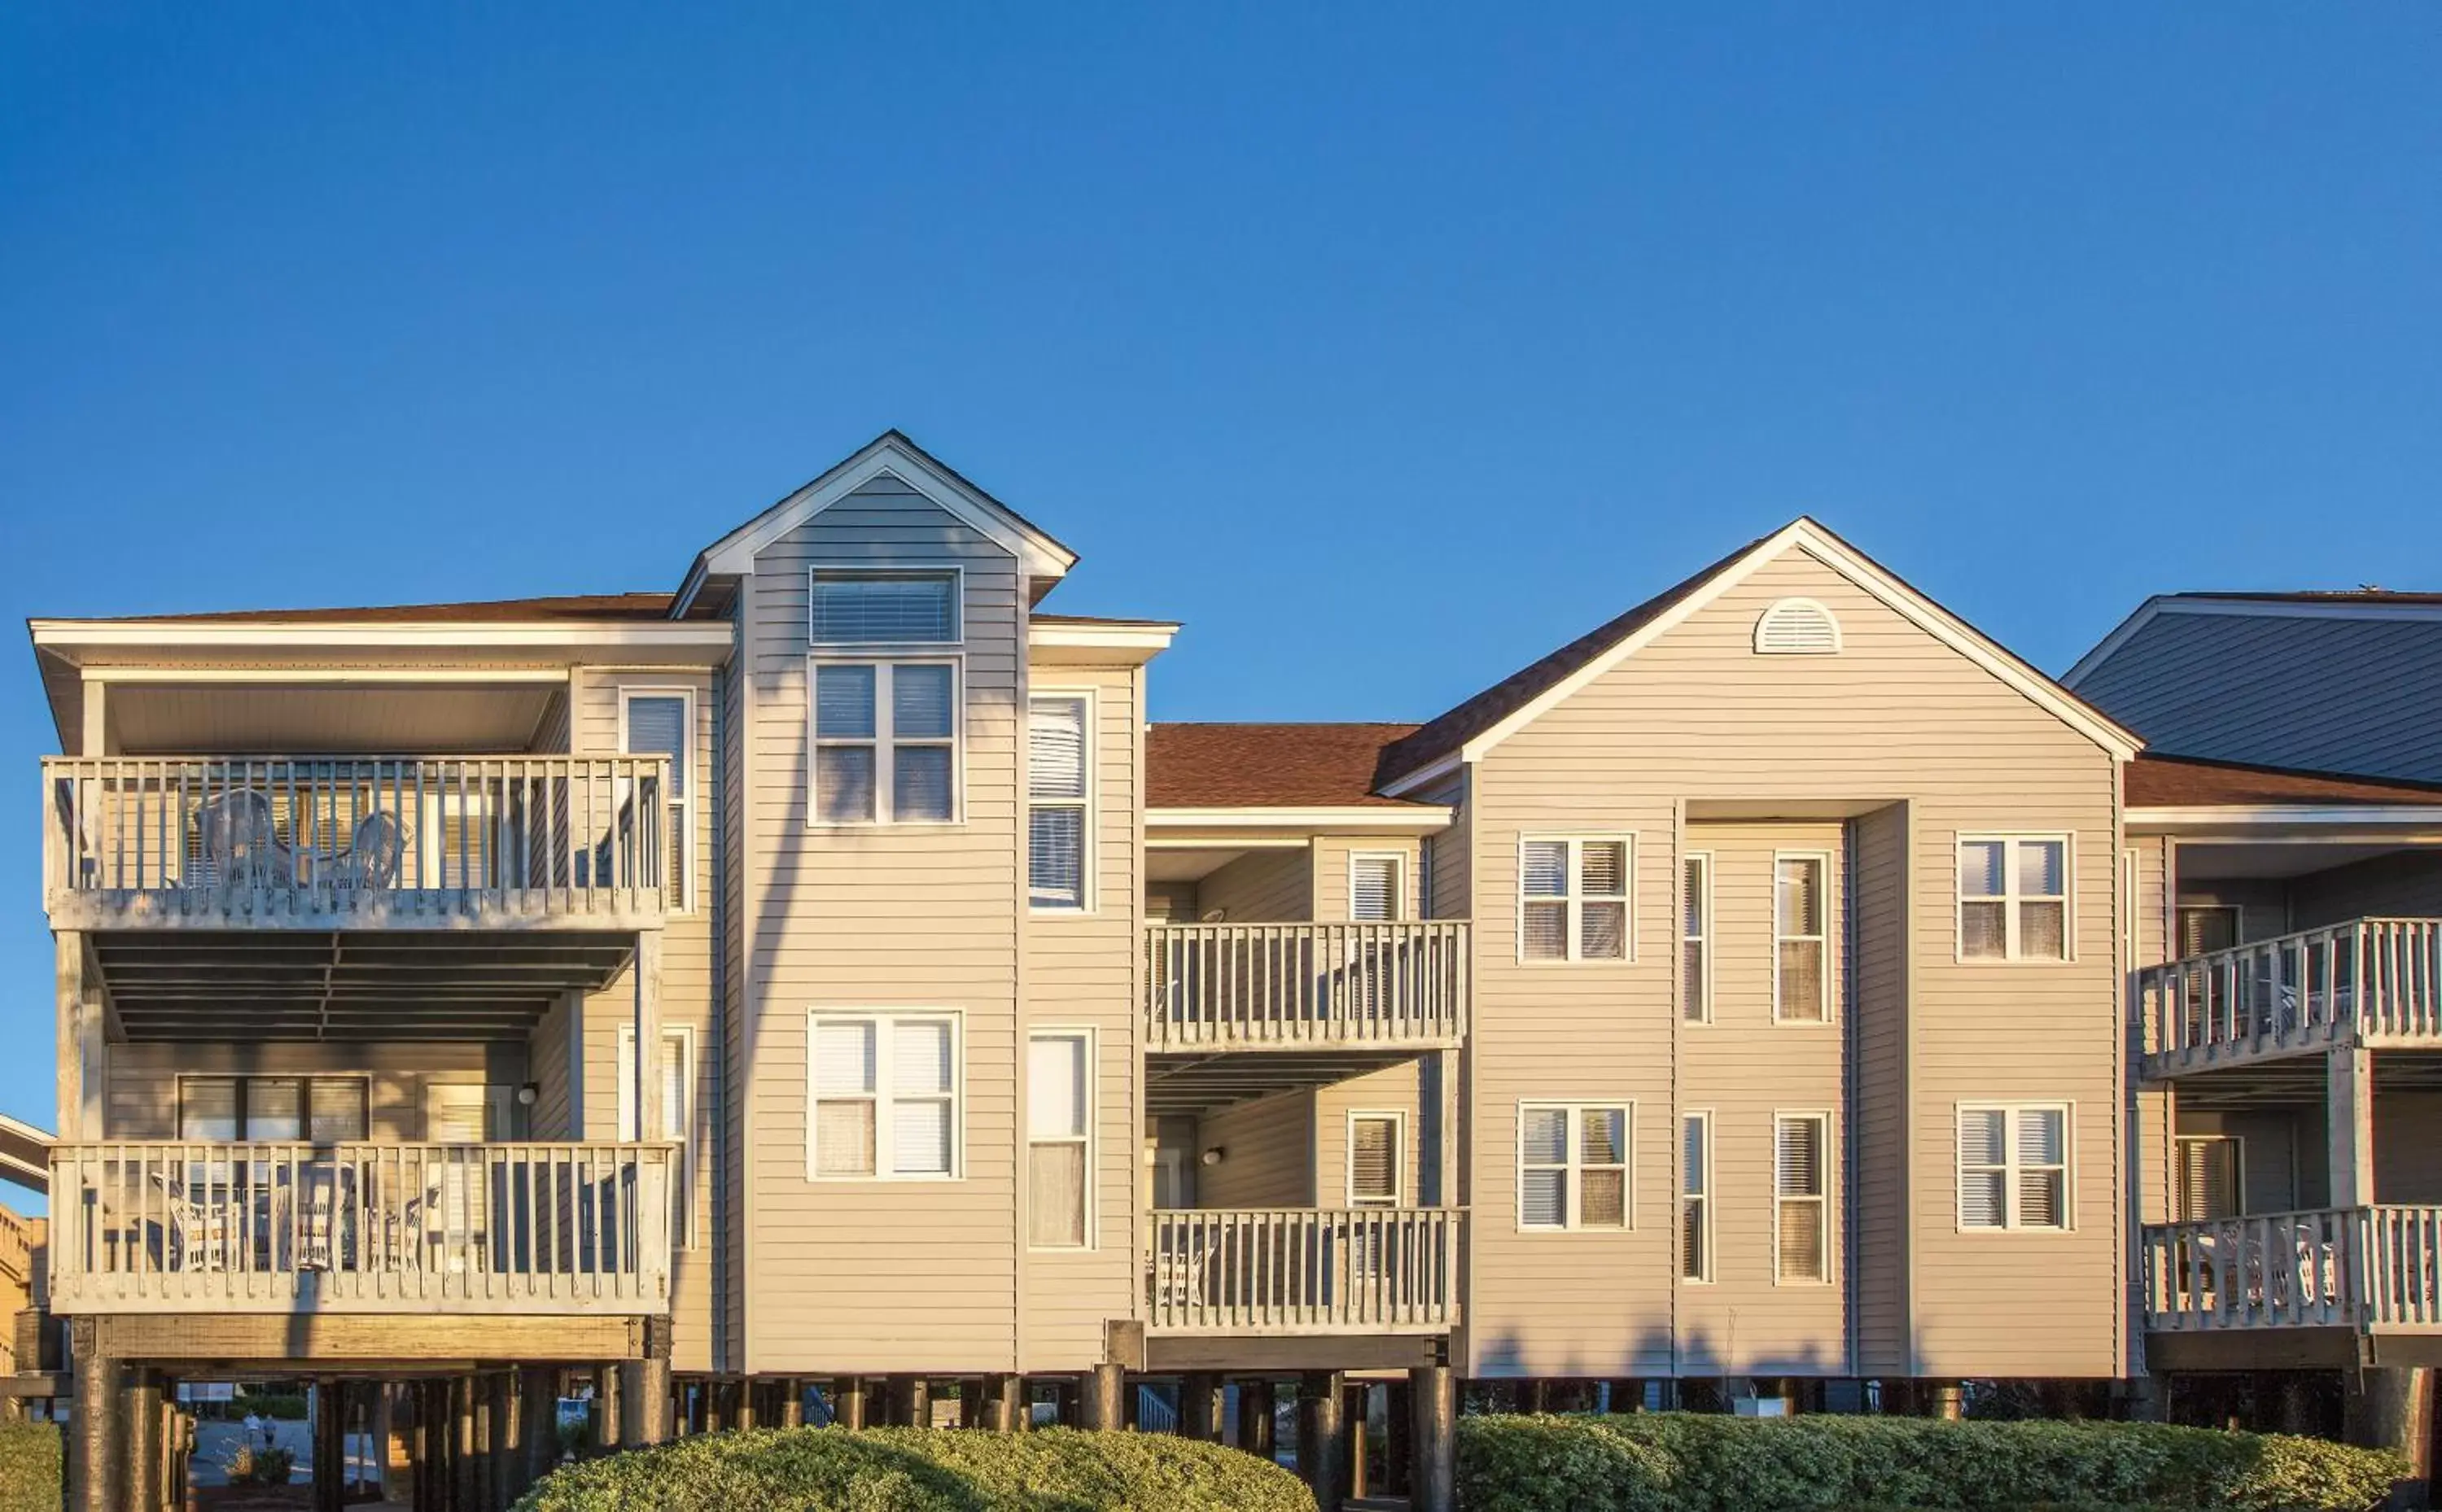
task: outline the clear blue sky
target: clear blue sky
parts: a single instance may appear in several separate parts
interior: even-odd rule
[[[6,617],[670,587],[694,550],[886,426],[898,425],[1084,554],[1055,607],[1187,620],[1155,683],[1160,717],[1425,717],[1758,532],[1813,512],[2046,668],[2059,670],[2150,591],[2442,582],[2442,11],[2428,4],[2166,5],[649,7],[585,7],[12,6],[0,15],[0,589]],[[24,649],[1,657],[0,905],[0,1110],[50,1120],[50,959],[38,902],[33,761],[54,739]]]

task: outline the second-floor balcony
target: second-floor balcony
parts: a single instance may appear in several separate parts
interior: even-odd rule
[[[2442,1328],[2442,1207],[2380,1205],[2147,1226],[2143,1232],[2146,1326],[2157,1333],[2338,1327],[2360,1333]]]
[[[634,756],[512,755],[458,756],[154,756],[46,758],[43,764],[46,902],[54,929],[258,928],[342,929],[628,928],[660,921],[669,850],[666,758]]]
[[[50,1162],[49,1306],[60,1314],[112,1312],[660,1314],[669,1306],[673,1146],[662,1144],[107,1141],[55,1145]]]
[[[1157,923],[1146,926],[1147,1049],[1151,1052],[1422,1048],[1455,1045],[1467,1032],[1467,924],[1443,920],[1405,922]]]
[[[2377,1047],[2442,1047],[2442,919],[2370,918],[2271,938],[2139,972],[2136,999],[2145,1078],[2158,1079],[2251,1061],[2317,1052],[2344,1043]]]
[[[1155,1334],[1285,1335],[1442,1333],[1460,1320],[1459,1281],[1464,1212],[1450,1209],[1384,1207],[1345,1209],[1168,1210],[1152,1212],[1146,1329]]]

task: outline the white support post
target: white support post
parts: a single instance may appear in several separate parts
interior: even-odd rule
[[[107,755],[106,683],[87,677],[82,683],[82,710],[80,756],[90,758]]]
[[[634,1035],[635,1052],[631,1068],[624,1073],[635,1077],[631,1105],[636,1111],[636,1136],[643,1140],[658,1139],[665,1125],[662,1104],[663,1087],[660,1074],[661,1038],[659,1010],[662,936],[660,930],[639,930],[633,970],[635,987]]]
[[[102,1115],[105,1074],[104,1014],[98,990],[87,983],[85,936],[75,930],[55,934],[56,1035],[56,1074],[59,1135],[64,1141],[97,1140],[104,1137]]]
[[[2327,1058],[2326,1127],[2331,1207],[2343,1209],[2369,1206],[2375,1202],[2372,1051],[2353,1044],[2330,1051]]]

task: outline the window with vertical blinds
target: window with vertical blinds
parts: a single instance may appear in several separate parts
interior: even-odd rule
[[[1828,1199],[1829,1120],[1825,1114],[1777,1115],[1775,1121],[1776,1277],[1777,1282],[1824,1282],[1830,1279],[1830,1218]]]
[[[819,661],[812,664],[810,822],[822,825],[950,823],[958,812],[957,669],[944,662],[852,663]]]
[[[956,1175],[958,1157],[959,1094],[957,1021],[954,1015],[928,1011],[892,1012],[819,1011],[810,1015],[809,1100],[813,1112],[808,1164],[810,1178],[945,1178]]]
[[[691,906],[694,865],[689,820],[690,696],[684,693],[629,692],[622,697],[622,749],[630,754],[666,756],[669,760],[669,786],[663,798],[666,826],[666,842],[661,866],[667,907],[683,911]]]
[[[1350,919],[1357,921],[1388,921],[1401,917],[1404,858],[1395,854],[1357,854],[1350,857]]]
[[[1519,956],[1522,960],[1580,961],[1627,959],[1630,940],[1629,892],[1631,848],[1627,839],[1528,838],[1522,840],[1520,853]]]
[[[818,567],[811,570],[810,603],[810,639],[813,645],[947,645],[960,641],[960,619],[957,594],[957,574],[953,571],[881,571]]]
[[[1712,1279],[1712,1212],[1710,1192],[1712,1166],[1710,1113],[1692,1113],[1683,1117],[1681,1195],[1680,1269],[1682,1280],[1704,1283]]]
[[[1983,1230],[2067,1230],[2070,1221],[2068,1145],[2068,1109],[2066,1104],[2037,1105],[1963,1105],[1959,1112],[1958,1180],[1960,1228]]]
[[[1029,791],[1030,901],[1032,908],[1051,910],[1082,910],[1087,902],[1090,765],[1089,701],[1080,694],[1039,695],[1030,701],[1029,739]]]
[[[1775,1018],[1786,1022],[1825,1022],[1830,1016],[1828,953],[1827,858],[1819,855],[1776,857],[1776,936]]]
[[[1082,1030],[1041,1031],[1030,1036],[1028,1100],[1030,1244],[1037,1248],[1084,1248],[1088,1244],[1091,1180],[1088,1122],[1092,1106],[1089,1035]]]
[[[1628,1104],[1529,1104],[1522,1106],[1520,1130],[1519,1224],[1522,1230],[1569,1230],[1628,1227],[1630,1211],[1628,1148],[1631,1113]]]
[[[1349,1202],[1352,1207],[1397,1207],[1402,1200],[1402,1120],[1395,1114],[1352,1113],[1348,1129],[1349,1150]]]

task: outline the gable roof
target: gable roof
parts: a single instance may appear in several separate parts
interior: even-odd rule
[[[104,617],[97,622],[117,624],[233,623],[362,624],[437,623],[508,623],[574,620],[666,620],[673,595],[665,592],[636,592],[428,604],[272,610],[249,610]]]
[[[2164,808],[2387,806],[2442,807],[2442,783],[2376,781],[2332,774],[2146,753],[2141,754],[2125,770],[2123,799],[2129,809]]]
[[[1380,776],[1384,792],[1400,793],[1458,762],[1474,760],[1591,679],[1598,676],[1789,548],[1802,550],[2123,759],[2135,756],[2142,741],[1810,518],[1802,517],[1767,537],[1759,537],[1446,712],[1385,751]]]
[[[748,570],[755,555],[769,543],[880,476],[894,477],[1007,549],[1038,579],[1056,580],[1076,564],[1077,555],[1010,507],[926,452],[902,431],[892,428],[699,553],[675,596],[671,613],[683,614],[708,577],[737,575]]]
[[[1148,727],[1145,755],[1148,809],[1416,807],[1375,792],[1376,770],[1385,747],[1418,729],[1409,723],[1156,723]]]

